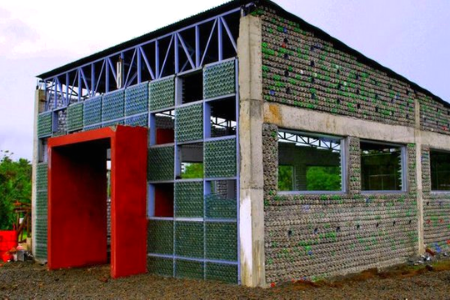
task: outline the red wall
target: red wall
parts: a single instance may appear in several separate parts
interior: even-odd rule
[[[147,174],[147,129],[140,127],[123,127],[119,126],[114,137],[112,139],[111,148],[112,164],[111,173],[112,195],[112,207],[111,211],[112,227],[112,249],[116,249],[111,254],[111,272],[113,277],[127,276],[134,274],[145,273],[147,269],[147,220],[146,216]]]
[[[48,269],[55,269],[105,263],[107,259],[106,238],[106,199],[107,195],[106,184],[106,148],[111,147],[111,267],[111,274],[113,278],[146,272],[146,241],[147,229],[146,225],[147,157],[147,128],[118,126],[115,130],[111,128],[106,128],[63,136],[49,139],[49,182],[48,237]]]

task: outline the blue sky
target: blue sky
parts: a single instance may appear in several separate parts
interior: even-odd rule
[[[79,0],[68,6],[56,0],[28,1],[0,1],[0,150],[12,150],[16,159],[20,157],[31,159],[32,155],[34,96],[36,75],[172,23],[225,2],[217,0],[163,1],[140,1],[136,0],[120,1],[97,1]],[[450,70],[450,1],[444,0],[333,0],[275,0],[279,5],[344,42],[348,45],[432,92],[445,100],[450,101],[450,94],[448,70]]]

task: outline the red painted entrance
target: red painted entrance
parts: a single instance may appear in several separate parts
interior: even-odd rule
[[[114,278],[146,272],[146,240],[147,230],[146,226],[147,156],[147,128],[119,126],[115,128],[105,128],[58,137],[49,139],[49,184],[48,207],[48,268],[55,269],[107,263],[107,220],[106,203],[107,193],[106,160],[107,149],[111,147],[111,276]]]

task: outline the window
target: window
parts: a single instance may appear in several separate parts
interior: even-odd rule
[[[160,112],[155,114],[151,114],[150,125],[150,144],[153,145],[169,144],[174,142],[174,125],[175,119],[174,115],[175,111],[173,110],[167,110],[169,111]]]
[[[47,162],[47,139],[39,139],[38,144],[38,161],[39,163],[43,162]]]
[[[295,188],[293,186],[294,178],[294,167],[289,165],[279,165],[278,168],[278,190],[281,191],[291,191]]]
[[[198,179],[204,177],[203,162],[203,143],[195,143],[191,144],[185,144],[178,146],[178,154],[177,175],[177,179]]]
[[[450,191],[450,152],[441,152],[432,150],[430,153],[430,158],[431,180],[431,189],[437,191]]]
[[[150,198],[149,205],[149,209],[148,213],[149,217],[173,217],[174,199],[174,183],[164,183],[162,184],[151,184],[149,192]]]
[[[335,191],[340,192],[344,190],[344,186],[342,146],[343,142],[343,138],[318,135],[314,135],[298,132],[280,130],[278,134],[278,187],[279,191],[324,192],[330,192]]]
[[[210,124],[209,128],[206,128],[206,133],[207,137],[216,137],[227,136],[236,134],[236,112],[235,97],[231,97],[223,99],[212,101],[207,102],[206,107],[206,118],[210,118]]]
[[[403,182],[405,182],[403,169],[404,161],[404,148],[403,146],[369,142],[360,142],[361,158],[361,185],[362,191],[399,191],[404,190]]]
[[[200,70],[195,72],[191,72],[181,75],[179,75],[178,80],[178,94],[180,98],[178,100],[178,104],[184,104],[201,100],[203,99],[203,74]]]

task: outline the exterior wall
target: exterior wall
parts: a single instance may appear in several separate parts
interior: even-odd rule
[[[449,133],[450,118],[449,107],[430,96],[418,91],[408,82],[395,78],[386,72],[365,64],[357,57],[345,52],[328,39],[317,36],[309,27],[300,25],[298,20],[282,18],[275,10],[261,6],[255,13],[262,20],[262,75],[264,107],[263,148],[264,183],[265,273],[266,283],[303,279],[313,280],[325,277],[359,271],[373,267],[383,267],[402,262],[409,256],[423,252],[426,245],[442,251],[450,241],[450,233],[448,215],[450,197],[445,193],[430,193],[428,148],[450,149],[450,140],[444,135]],[[347,142],[347,189],[346,193],[326,194],[279,194],[277,189],[278,161],[277,128],[344,136]],[[407,147],[407,192],[374,194],[361,192],[359,139],[375,140],[402,144]]]
[[[302,29],[299,24],[278,16],[274,10],[266,9],[261,12],[262,23],[263,73],[263,94],[266,101],[282,103],[296,107],[327,112],[337,115],[343,115],[395,125],[414,126],[414,100],[416,96],[413,90],[408,84],[390,77],[385,73],[363,64],[357,58],[342,51],[335,49],[333,44],[315,36],[312,32]]]
[[[431,192],[431,185],[430,162],[430,146],[422,146],[422,170],[423,190],[424,224],[423,222],[424,230],[425,244],[439,253],[443,252],[450,251],[450,192]]]
[[[422,93],[418,93],[418,97],[420,104],[420,124],[421,130],[430,131],[436,132],[444,134],[450,134],[450,109],[448,105],[445,106],[441,103],[436,101],[431,97]]]
[[[401,262],[407,257],[416,253],[418,249],[415,172],[415,144],[408,144],[408,169],[409,187],[407,193],[377,194],[361,194],[360,179],[360,154],[358,137],[348,137],[348,193],[343,194],[339,193],[327,195],[279,195],[277,189],[278,173],[277,169],[278,161],[277,126],[266,124],[263,131],[264,167],[264,187],[266,266],[266,282],[273,282],[304,279],[313,280],[335,275],[359,271],[373,267],[382,267]]]

